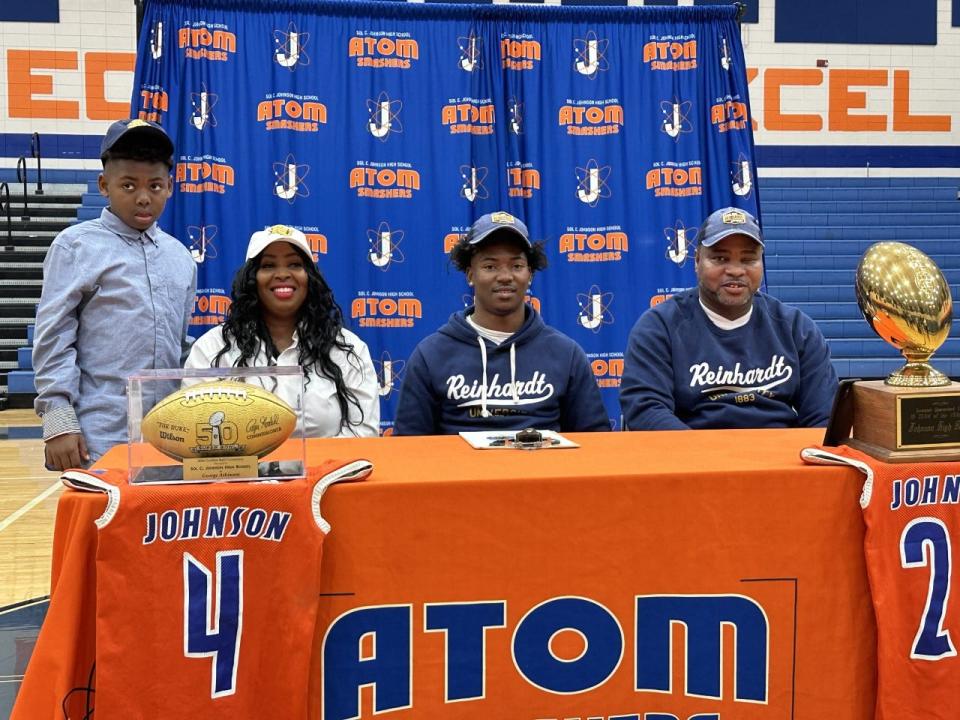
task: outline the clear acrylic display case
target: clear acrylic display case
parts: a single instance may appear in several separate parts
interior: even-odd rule
[[[155,483],[281,480],[302,477],[306,466],[303,415],[304,376],[300,367],[260,367],[252,368],[176,369],[143,371],[128,378],[128,459],[131,483]],[[269,442],[265,436],[279,442],[291,424],[293,430],[274,450],[250,452],[251,448]],[[262,394],[261,390],[267,390],[286,404],[294,415]],[[185,390],[184,398],[175,402],[168,396]],[[157,412],[144,423],[145,419],[158,404]]]

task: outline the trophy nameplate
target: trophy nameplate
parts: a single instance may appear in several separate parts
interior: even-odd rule
[[[886,462],[914,462],[926,460],[960,461],[960,385],[931,366],[928,361],[938,347],[948,338],[952,319],[952,299],[949,286],[936,264],[921,251],[903,243],[881,242],[873,245],[866,251],[857,270],[856,289],[858,304],[865,318],[876,333],[903,354],[908,362],[883,381],[861,381],[853,384],[852,401],[853,405],[852,436],[846,443]]]
[[[207,481],[224,480],[247,477],[258,477],[258,456],[223,456],[221,457],[189,458],[183,460],[183,479],[190,481],[203,480]]]

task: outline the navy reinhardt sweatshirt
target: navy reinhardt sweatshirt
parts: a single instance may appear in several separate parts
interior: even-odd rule
[[[499,346],[479,336],[464,318],[473,312],[473,307],[452,314],[447,324],[418,344],[407,364],[399,398],[395,426],[397,435],[454,434],[461,431],[517,430],[529,427],[559,431],[602,431],[610,429],[608,417],[586,355],[573,340],[545,324],[537,311],[526,305],[524,323],[518,331]]]

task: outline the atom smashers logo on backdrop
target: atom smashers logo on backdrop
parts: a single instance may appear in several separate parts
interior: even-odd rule
[[[494,131],[495,115],[495,106],[491,98],[485,98],[479,99],[467,97],[460,98],[450,98],[441,110],[441,123],[449,129],[450,134],[492,135]]]
[[[355,189],[358,197],[385,199],[411,199],[415,191],[420,191],[421,181],[420,174],[411,163],[401,162],[379,162],[359,160],[349,174],[349,188]]]
[[[620,388],[624,362],[622,352],[601,352],[599,353],[586,353],[599,388]]]
[[[348,53],[350,58],[355,58],[356,67],[379,68],[393,68],[407,70],[421,57],[419,43],[407,32],[376,31],[358,30],[349,40]]]
[[[412,328],[422,316],[422,302],[409,291],[359,291],[351,303],[351,317],[356,325],[362,328]]]
[[[695,33],[684,35],[652,35],[643,47],[643,62],[651,71],[688,71],[697,69],[697,41]]]
[[[178,30],[177,36],[179,48],[186,59],[225,62],[237,53],[237,35],[231,31],[228,25],[221,23],[209,23],[203,20],[185,22]]]
[[[666,161],[653,163],[653,167],[646,173],[645,181],[646,189],[654,191],[655,197],[683,197],[700,196],[703,192],[702,167],[699,160],[682,162]]]
[[[533,198],[535,192],[541,188],[541,174],[532,162],[514,161],[507,163],[506,170],[509,197],[528,199]]]
[[[190,322],[190,326],[215,326],[223,323],[231,303],[229,292],[223,288],[198,288],[195,299],[193,312]]]
[[[300,95],[287,92],[265,93],[264,99],[257,104],[257,120],[266,131],[283,130],[313,133],[318,132],[320,124],[327,124],[327,107],[314,95]]]
[[[184,193],[211,193],[223,194],[235,184],[235,171],[233,166],[223,157],[211,155],[201,156],[181,156],[175,166],[175,190]]]
[[[145,84],[140,87],[139,97],[140,99],[138,113],[138,118],[142,120],[147,120],[162,125],[166,113],[169,109],[169,98],[168,94],[162,86],[154,84]]]
[[[618,134],[624,123],[624,110],[619,98],[566,100],[566,104],[561,106],[558,113],[558,123],[561,128],[565,128],[568,135],[590,136]]]
[[[718,132],[723,133],[730,131],[738,131],[746,129],[748,120],[748,110],[746,102],[741,100],[741,96],[738,94],[717,98],[710,108],[710,114],[711,122]]]
[[[570,263],[601,262],[620,262],[629,250],[629,238],[620,225],[610,225],[598,227],[581,227],[567,226],[566,232],[560,235],[559,242],[559,251]]]
[[[541,62],[541,43],[529,34],[522,34],[502,33],[500,43],[501,67],[507,69],[521,71],[533,70]]]

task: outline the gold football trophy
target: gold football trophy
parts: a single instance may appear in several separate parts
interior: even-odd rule
[[[856,293],[861,312],[876,333],[902,353],[908,362],[883,381],[856,382],[853,387],[853,432],[849,444],[887,462],[913,462],[919,460],[960,460],[960,386],[929,364],[930,357],[948,337],[952,319],[952,299],[949,286],[936,264],[919,249],[899,242],[880,242],[871,246],[861,259],[856,276]]]

